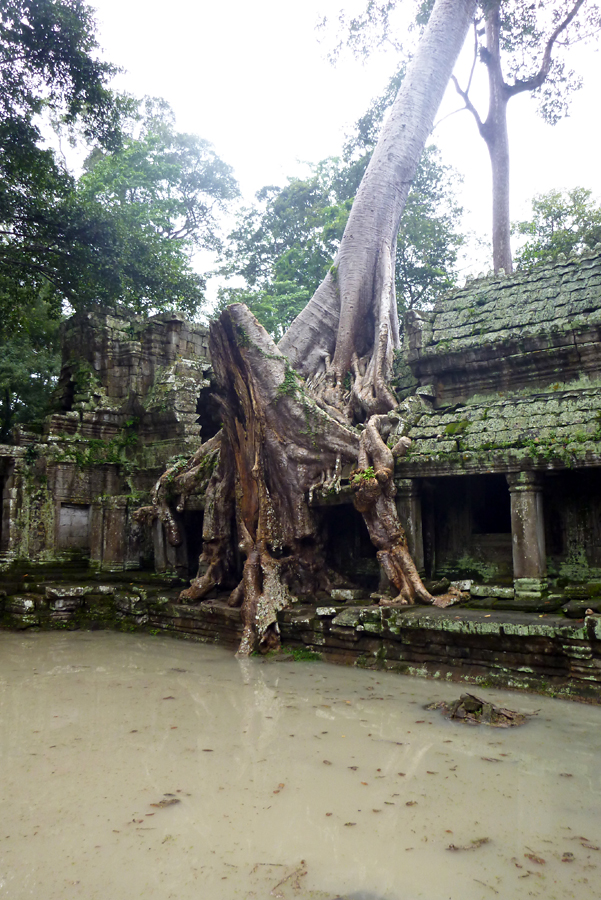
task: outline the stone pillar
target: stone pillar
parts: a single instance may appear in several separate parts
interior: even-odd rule
[[[419,572],[423,575],[424,569],[424,550],[422,520],[421,493],[420,482],[416,479],[401,479],[395,482],[397,487],[396,505],[400,521],[405,530],[409,551]]]
[[[528,471],[507,474],[511,503],[511,515],[513,566],[513,572],[517,590],[520,585],[525,588],[530,587],[536,590],[536,582],[540,582],[541,588],[547,585],[543,583],[546,577],[546,556],[541,475]]]

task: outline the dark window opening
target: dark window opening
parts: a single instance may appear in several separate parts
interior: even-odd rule
[[[68,412],[72,410],[74,402],[75,392],[75,383],[70,376],[68,381],[63,381],[59,380],[55,394],[59,399],[59,407],[61,411]]]
[[[183,524],[186,537],[187,557],[188,573],[190,577],[195,577],[197,573],[199,560],[202,550],[203,512],[200,510],[186,510],[183,514]]]
[[[376,555],[377,551],[371,542],[367,528],[360,513],[350,503],[321,509],[321,513],[326,563],[339,574],[349,581],[371,591],[377,590],[379,582],[379,566]]]
[[[218,402],[211,388],[204,388],[200,393],[197,401],[196,408],[197,418],[196,422],[201,428],[200,435],[203,443],[216,435],[222,427],[221,414]]]
[[[511,522],[510,499],[508,484],[504,475],[497,475],[474,476],[469,480],[472,518],[472,534],[506,534],[511,533]]]

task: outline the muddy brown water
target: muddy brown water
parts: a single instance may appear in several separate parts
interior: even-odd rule
[[[314,663],[237,661],[228,650],[158,637],[99,633],[0,634],[0,898],[131,900],[135,898],[214,900],[290,898],[325,900],[478,900],[531,898],[593,900],[601,896],[601,708],[509,692],[476,690],[494,702],[538,715],[523,727],[504,730],[460,725],[422,708],[428,701],[458,697],[458,686]]]

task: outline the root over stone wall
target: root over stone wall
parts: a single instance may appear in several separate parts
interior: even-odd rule
[[[555,615],[534,616],[525,613],[415,607],[403,608],[335,604],[330,606],[295,606],[277,613],[284,650],[310,649],[327,662],[388,670],[404,674],[532,691],[601,703],[601,614],[571,620]],[[23,575],[4,580],[0,593],[0,627],[12,630],[35,629],[116,628],[127,632],[140,630],[218,644],[234,649],[239,645],[243,629],[240,612],[219,599],[194,606],[174,602],[181,588],[180,580],[148,576],[132,581],[99,575],[68,583]]]

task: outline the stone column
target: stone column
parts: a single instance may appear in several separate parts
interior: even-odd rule
[[[542,489],[542,479],[538,473],[525,471],[507,474],[511,503],[511,520],[514,582],[517,590],[519,586],[536,590],[536,582],[540,582],[540,588],[545,587],[544,581],[546,577],[546,557]]]
[[[396,505],[400,521],[406,533],[409,551],[419,572],[423,575],[424,569],[424,550],[422,520],[421,493],[420,482],[416,479],[400,479],[395,482],[397,487]]]

